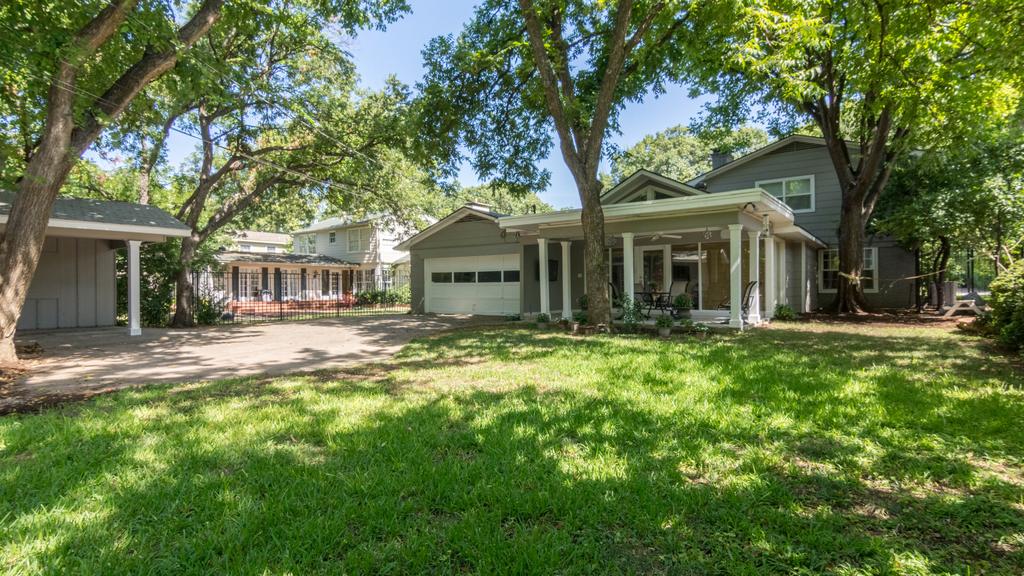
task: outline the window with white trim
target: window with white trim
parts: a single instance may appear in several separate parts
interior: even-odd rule
[[[296,248],[298,254],[314,254],[316,251],[316,242],[314,233],[295,238],[297,243]]]
[[[785,203],[794,213],[811,212],[815,211],[815,180],[813,175],[797,177],[758,181],[754,183],[756,187],[763,189]]]
[[[251,251],[251,245],[247,244],[241,244],[240,247],[242,252],[247,252]]]
[[[818,282],[818,290],[822,293],[836,293],[840,278],[838,249],[827,249],[819,251]],[[877,263],[878,265],[877,248],[873,247],[864,248],[864,264],[861,276],[861,283],[865,292],[878,292],[878,284]]]
[[[361,228],[349,229],[347,232],[347,252],[362,252],[368,250],[369,238],[369,228],[365,227]]]
[[[329,243],[332,244],[336,243],[336,232],[330,232],[329,235]]]

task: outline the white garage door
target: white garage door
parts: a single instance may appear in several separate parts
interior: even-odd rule
[[[425,260],[425,307],[427,312],[438,313],[468,313],[486,315],[518,314],[520,310],[520,274],[518,253],[503,255],[448,258],[433,258]]]

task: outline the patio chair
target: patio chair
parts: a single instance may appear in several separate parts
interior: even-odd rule
[[[621,318],[623,313],[620,303],[621,304],[623,297],[614,283],[610,282],[608,284],[611,301],[610,304],[613,320],[617,320]],[[618,304],[618,313],[614,312]]]
[[[757,281],[749,281],[745,287],[743,293],[741,309],[744,320],[748,315],[749,310],[754,292],[757,289],[758,283]],[[717,308],[721,310],[726,310],[731,309],[731,297],[728,297],[719,304]]]

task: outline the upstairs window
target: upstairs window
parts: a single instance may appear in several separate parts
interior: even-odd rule
[[[252,251],[251,250],[251,245],[247,244],[241,244],[240,249],[241,247],[241,251],[246,252]]]
[[[295,251],[299,254],[314,254],[316,251],[316,244],[315,235],[310,234],[296,237]]]
[[[369,228],[357,228],[347,230],[347,252],[362,252],[368,250],[369,246]]]
[[[329,243],[332,244],[336,243],[336,232],[330,232],[329,235]]]
[[[814,175],[789,178],[759,181],[755,183],[756,187],[763,189],[785,203],[794,213],[811,212],[815,211],[815,186]]]

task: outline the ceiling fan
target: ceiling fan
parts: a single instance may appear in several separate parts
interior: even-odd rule
[[[657,233],[651,236],[651,241],[655,241],[661,238],[679,239],[683,236],[664,233]]]

